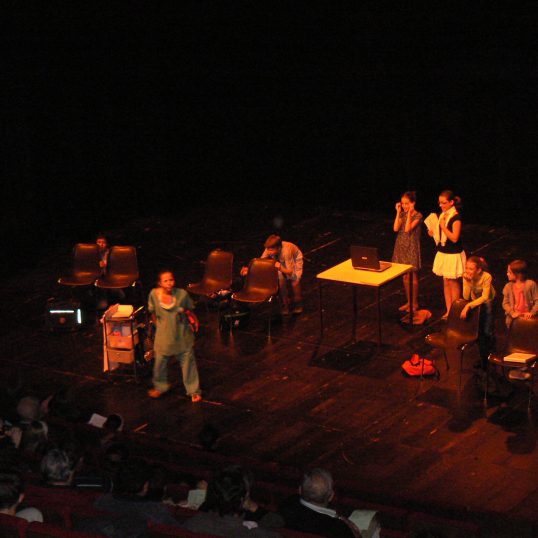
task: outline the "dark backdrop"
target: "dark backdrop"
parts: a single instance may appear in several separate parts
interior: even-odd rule
[[[403,189],[416,188],[423,211],[435,210],[437,193],[443,188],[452,188],[464,198],[466,221],[535,227],[536,215],[536,70],[533,35],[535,21],[523,3],[496,9],[486,2],[468,2],[464,10],[428,5],[422,10],[383,7],[381,2],[330,3],[316,8],[306,3],[193,2],[5,2],[2,118],[4,238],[14,260],[55,243],[91,238],[94,232],[135,216],[181,212],[183,208],[248,202],[290,205],[322,205],[390,212]]]

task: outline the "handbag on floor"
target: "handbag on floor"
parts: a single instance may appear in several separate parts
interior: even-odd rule
[[[424,376],[429,377],[434,376],[439,378],[439,372],[431,359],[421,358],[418,354],[414,353],[411,358],[405,361],[402,365],[402,373],[410,377]]]

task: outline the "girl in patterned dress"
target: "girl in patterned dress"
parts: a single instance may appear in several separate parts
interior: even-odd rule
[[[396,263],[408,264],[413,266],[413,272],[403,275],[403,281],[407,302],[398,309],[407,312],[410,310],[410,278],[413,278],[413,311],[418,310],[418,291],[419,287],[418,272],[421,266],[420,237],[421,233],[421,229],[420,225],[423,219],[422,214],[415,209],[416,195],[415,191],[407,191],[401,197],[401,201],[395,204],[396,214],[393,229],[397,234],[392,260]]]

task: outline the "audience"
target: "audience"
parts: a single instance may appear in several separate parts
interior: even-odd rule
[[[80,426],[70,423],[73,415],[67,413],[58,421],[49,408],[65,411],[68,407],[67,391],[61,390],[41,406],[39,398],[26,396],[17,401],[17,412],[22,429],[0,418],[0,513],[33,521],[43,521],[41,499],[48,511],[48,489],[39,490],[36,484],[31,491],[34,508],[20,508],[24,498],[23,477],[40,484],[32,472],[20,473],[30,454],[38,463],[43,483],[49,488],[66,488],[61,501],[50,489],[52,502],[65,502],[71,494],[67,489],[98,487],[111,492],[100,496],[93,505],[102,515],[75,522],[76,529],[114,537],[144,538],[149,536],[149,526],[156,524],[179,527],[180,523],[172,514],[173,506],[186,506],[183,500],[189,486],[198,486],[186,504],[200,510],[180,526],[190,531],[212,534],[218,536],[277,538],[278,528],[282,528],[329,537],[379,538],[381,530],[373,511],[355,510],[350,514],[340,513],[329,505],[334,498],[334,487],[332,475],[324,469],[314,469],[304,475],[299,492],[281,503],[278,513],[270,512],[250,497],[254,482],[253,474],[239,465],[230,466],[218,473],[208,484],[188,471],[180,471],[190,478],[185,482],[165,464],[151,466],[143,460],[131,459],[129,435],[124,433],[119,442],[118,433],[122,426],[122,419],[117,415],[110,415],[100,430],[91,430],[81,421]],[[199,433],[200,443],[208,453],[214,450],[220,433],[214,426],[206,425]],[[69,502],[87,507],[96,498],[79,491]],[[44,409],[54,419],[50,437],[48,425],[37,418],[42,416]],[[83,454],[94,453],[86,463]],[[170,492],[178,495],[172,502]],[[86,475],[80,471],[84,464]],[[15,412],[15,400],[12,407]]]

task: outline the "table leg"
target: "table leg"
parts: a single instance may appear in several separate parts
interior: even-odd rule
[[[356,343],[356,335],[357,313],[357,309],[358,311],[357,302],[357,293],[356,286],[352,285],[352,290],[353,312],[353,319],[352,324],[353,322],[352,331],[352,341]]]
[[[382,348],[381,347],[381,339],[382,341],[381,334],[381,286],[377,287],[377,311],[378,333],[378,349]]]
[[[324,329],[323,309],[322,296],[322,285],[321,281],[318,281],[319,295],[319,303],[320,323],[320,335],[321,339],[323,337]]]

